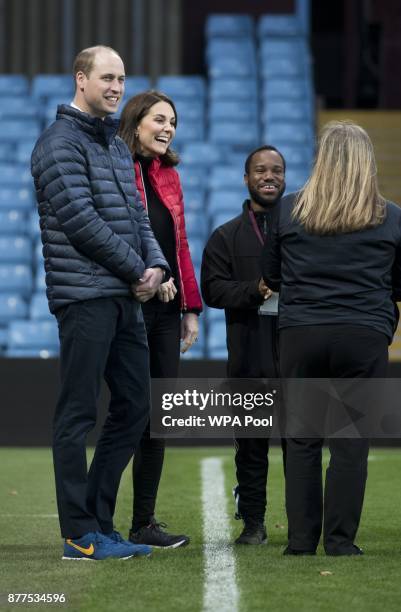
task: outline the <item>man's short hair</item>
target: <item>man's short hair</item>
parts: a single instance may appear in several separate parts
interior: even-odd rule
[[[113,53],[120,57],[119,53],[112,48],[107,46],[101,45],[91,47],[87,48],[79,52],[76,57],[73,64],[73,72],[74,80],[77,72],[83,72],[87,78],[93,69],[94,63],[95,58],[98,53],[105,50]]]
[[[261,151],[267,150],[268,151],[274,151],[279,154],[283,162],[284,169],[284,173],[286,169],[286,163],[283,155],[276,147],[269,145],[264,145],[262,146],[257,148],[252,151],[248,156],[245,162],[245,174],[249,174],[251,160],[255,154]]]

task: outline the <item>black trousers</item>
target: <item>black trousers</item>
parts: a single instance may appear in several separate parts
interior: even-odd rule
[[[136,531],[141,527],[147,525],[155,512],[156,499],[163,466],[165,447],[165,440],[157,438],[150,439],[149,421],[134,456],[133,469],[133,486],[134,492],[132,530]],[[161,308],[149,308],[145,306],[143,310],[149,347],[150,363],[150,373],[152,378],[177,378],[178,374],[180,350],[180,331],[181,319],[180,312]]]
[[[323,518],[323,542],[326,553],[345,552],[353,545],[361,517],[367,474],[367,463],[369,448],[369,439],[349,439],[333,438],[329,440],[330,462],[326,474],[324,497],[322,478],[322,452],[323,438],[288,438],[287,443],[286,484],[286,504],[289,532],[289,544],[292,549],[300,551],[315,551],[320,538]],[[388,341],[385,335],[366,327],[346,325],[321,325],[317,326],[302,326],[283,329],[280,334],[280,365],[282,378],[381,378],[386,376],[388,357]]]
[[[266,490],[269,465],[268,453],[269,449],[269,438],[235,438],[235,461],[239,495],[238,510],[245,523],[250,522],[264,522],[267,502]],[[253,369],[255,377],[259,374],[259,378],[274,379],[279,378],[278,350],[278,338],[275,320],[270,317],[262,317],[262,321],[258,322],[261,335],[264,339],[264,343],[260,342],[258,347],[261,353],[262,362],[253,362],[259,355],[249,354],[249,370]],[[284,470],[285,472],[286,441],[282,439],[283,460]]]
[[[62,536],[66,538],[77,538],[91,531],[111,532],[113,528],[113,516],[121,474],[131,458],[149,418],[150,396],[148,348],[141,307],[131,297],[89,300],[73,303],[57,311],[60,341],[61,391],[54,418],[53,452],[58,510]],[[86,455],[86,436],[95,425],[97,413],[96,404],[103,376],[111,392],[109,411],[96,447],[94,456],[88,474]]]

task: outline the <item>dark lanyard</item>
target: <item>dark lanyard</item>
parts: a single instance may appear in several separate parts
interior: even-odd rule
[[[257,223],[253,210],[249,208],[248,210],[251,222],[251,223],[260,243],[263,247],[265,241]]]

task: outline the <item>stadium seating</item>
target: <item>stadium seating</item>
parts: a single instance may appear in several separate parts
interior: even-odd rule
[[[26,215],[23,211],[19,210],[15,210],[8,208],[0,208],[0,235],[14,235],[18,233],[22,233],[24,234],[28,233],[28,221]]]
[[[25,319],[28,315],[28,307],[27,303],[21,296],[16,293],[0,293],[0,325],[3,325],[17,319]]]
[[[41,101],[46,99],[55,92],[59,95],[63,95],[70,101],[73,97],[75,88],[73,78],[72,76],[63,74],[41,74],[34,77],[32,83],[32,93],[33,97]]]
[[[161,76],[156,83],[156,89],[162,91],[174,100],[176,97],[189,98],[199,98],[204,99],[206,94],[206,83],[202,76]]]
[[[8,263],[6,264],[0,263],[0,294],[7,293],[14,293],[28,299],[32,291],[33,282],[31,266],[21,264],[12,264]]]
[[[145,76],[126,76],[125,81],[125,91],[124,95],[123,104],[127,102],[129,98],[137,94],[147,90],[151,89],[151,81],[149,77]]]
[[[35,320],[44,320],[49,319],[53,320],[53,315],[49,312],[48,302],[45,291],[38,291],[32,295],[32,296],[29,308],[29,315],[30,319]]]
[[[10,357],[30,356],[43,357],[54,356],[58,354],[59,348],[58,328],[53,316],[52,320],[46,321],[12,321],[9,326],[8,331],[8,347],[5,354]]]
[[[178,170],[183,188],[188,239],[198,280],[200,275],[200,265],[205,242],[213,229],[240,214],[244,200],[249,194],[243,183],[244,162],[251,149],[262,144],[272,144],[282,152],[287,162],[287,192],[299,189],[308,177],[314,152],[314,99],[309,42],[300,21],[292,15],[265,15],[257,21],[249,15],[215,14],[207,18],[205,29],[205,53],[207,78],[194,75],[161,75],[154,84],[147,76],[127,76],[121,109],[130,97],[153,86],[173,98],[178,114],[178,125],[173,148],[179,152],[181,160]],[[58,345],[55,322],[48,309],[45,293],[45,278],[39,223],[30,168],[30,157],[35,141],[43,129],[55,120],[58,104],[70,104],[74,93],[73,81],[70,75],[46,75],[37,75],[31,82],[23,75],[0,75],[0,285],[0,351],[11,357],[57,355]],[[226,358],[224,311],[206,308],[201,324],[200,340],[183,358]],[[9,322],[16,319],[24,324],[7,332]],[[42,328],[43,322],[51,327]]]
[[[227,359],[226,334],[226,328],[224,320],[213,321],[208,322],[207,352],[207,357],[210,359]]]
[[[21,96],[28,95],[29,91],[29,81],[27,77],[23,75],[13,74],[0,74],[0,96]]]
[[[206,23],[206,36],[209,38],[213,36],[230,37],[248,37],[254,35],[254,25],[252,17],[248,15],[220,14],[213,14],[208,16]]]

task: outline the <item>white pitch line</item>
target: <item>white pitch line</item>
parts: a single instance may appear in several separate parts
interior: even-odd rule
[[[236,573],[235,558],[232,547],[230,529],[227,511],[227,503],[225,491],[224,474],[222,466],[223,458],[212,457],[203,459],[201,463],[202,486],[204,556],[204,579],[203,612],[237,612],[238,608],[239,593],[236,580]]]
[[[23,518],[21,519],[30,518],[39,518],[48,519],[52,518],[56,519],[60,518],[58,514],[11,514],[5,514],[1,513],[0,518]]]

